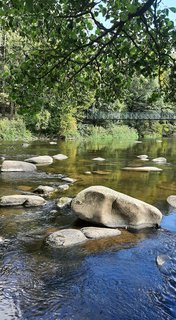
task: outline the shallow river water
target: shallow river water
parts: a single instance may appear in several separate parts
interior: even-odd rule
[[[73,197],[83,188],[93,185],[103,185],[145,201],[154,205],[160,209],[164,215],[160,229],[150,229],[131,233],[123,230],[121,237],[90,241],[83,245],[66,249],[54,249],[47,246],[44,241],[50,233],[63,228],[78,226],[74,215],[68,210],[51,211],[55,208],[55,199],[50,199],[44,208],[0,208],[0,236],[6,240],[0,244],[0,320],[24,319],[39,320],[100,320],[165,320],[176,319],[176,210],[168,205],[166,200],[169,195],[176,194],[176,139],[165,139],[161,142],[153,140],[135,143],[115,141],[109,144],[94,142],[81,143],[72,141],[65,142],[61,141],[55,145],[51,145],[47,142],[36,141],[24,148],[21,143],[0,143],[0,155],[8,159],[20,160],[37,155],[52,155],[62,153],[67,155],[69,159],[62,161],[55,161],[52,165],[39,167],[36,173],[0,173],[0,195],[20,194],[24,192],[29,192],[39,185],[57,186],[62,182],[59,178],[59,173],[78,180],[69,189],[58,193],[58,197],[65,195]],[[150,159],[161,156],[166,157],[169,163],[160,166],[164,171],[147,173],[137,172],[125,172],[120,169],[125,166],[154,165],[153,161],[143,162],[136,157],[140,154],[147,154]],[[158,266],[155,258],[164,254],[165,262],[163,266]],[[95,157],[105,157],[105,162],[96,162],[91,159]],[[85,171],[90,171],[95,173],[86,176]]]

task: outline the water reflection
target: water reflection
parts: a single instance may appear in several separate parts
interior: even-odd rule
[[[123,144],[115,141],[111,144],[96,142],[60,142],[56,145],[51,145],[47,142],[34,141],[29,147],[23,148],[20,143],[0,145],[0,154],[8,159],[23,160],[34,155],[52,155],[60,153],[67,155],[68,159],[64,161],[55,161],[52,165],[38,168],[37,174],[20,174],[6,173],[0,174],[0,195],[28,192],[40,184],[45,185],[58,185],[61,181],[59,173],[77,179],[76,183],[70,186],[67,191],[59,191],[56,196],[66,195],[73,196],[80,190],[91,185],[103,185],[146,201],[157,206],[165,214],[160,230],[150,229],[134,233],[123,231],[120,237],[90,241],[81,246],[64,250],[49,248],[45,243],[45,239],[50,233],[66,227],[75,226],[75,216],[69,211],[52,211],[55,207],[54,199],[50,200],[47,206],[43,208],[0,208],[0,235],[6,239],[0,246],[0,320],[25,319],[41,320],[71,319],[134,320],[148,319],[152,320],[167,319],[176,319],[176,306],[175,302],[176,290],[175,256],[176,248],[176,211],[167,204],[166,198],[176,192],[176,139],[164,139],[161,144],[154,141],[145,141],[140,144],[127,143]],[[167,157],[169,165],[160,166],[164,171],[160,173],[125,172],[120,169],[128,165],[145,165],[136,158],[140,154],[147,154],[150,159],[146,165],[153,165],[151,159],[161,156]],[[167,255],[168,259],[162,268],[157,267],[156,257],[161,254]],[[102,164],[91,160],[95,157],[102,157],[106,159]],[[84,171],[92,171],[92,175],[86,175]]]

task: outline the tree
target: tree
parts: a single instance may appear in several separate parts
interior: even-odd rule
[[[92,101],[100,98],[105,102],[114,101],[122,97],[127,84],[134,73],[152,77],[157,77],[161,88],[162,74],[176,62],[171,53],[176,43],[176,34],[174,24],[169,18],[169,10],[176,11],[174,8],[160,10],[160,0],[83,0],[79,1],[75,0],[2,0],[0,4],[0,11],[3,30],[16,30],[27,44],[20,62],[16,67],[11,65],[9,78],[6,79],[7,84],[13,83],[10,94],[13,100],[28,109],[32,106],[36,113],[46,108],[54,115],[56,111],[59,118],[64,113],[78,114],[78,118],[81,117],[81,112],[90,106]],[[87,90],[90,103],[85,102]]]

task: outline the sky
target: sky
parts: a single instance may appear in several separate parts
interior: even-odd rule
[[[164,7],[176,7],[176,0],[162,0],[161,5]],[[169,16],[171,20],[172,19],[175,23],[176,25],[176,14],[175,14],[171,12],[170,12]]]

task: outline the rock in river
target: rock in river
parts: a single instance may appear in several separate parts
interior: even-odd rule
[[[57,189],[53,188],[54,187],[39,185],[41,186],[39,186],[32,192],[36,193],[46,196],[48,196],[55,192]]]
[[[172,207],[176,208],[176,195],[170,195],[167,199],[167,201]]]
[[[2,172],[29,172],[34,171],[36,170],[36,166],[33,164],[24,162],[24,161],[5,160],[2,164],[1,169]]]
[[[121,231],[117,229],[104,228],[98,227],[85,227],[81,229],[81,230],[87,238],[92,239],[97,239],[109,237],[117,236],[121,234]]]
[[[68,207],[69,206],[70,206],[72,199],[73,198],[65,197],[61,197],[58,201],[57,203],[57,207],[61,209],[64,208]]]
[[[163,157],[159,157],[152,160],[152,161],[157,163],[160,164],[166,164],[167,163],[167,159]]]
[[[87,239],[83,233],[79,230],[73,229],[62,229],[64,230],[60,230],[53,233],[47,238],[46,242],[53,247],[66,247],[79,244],[82,243],[84,243]]]
[[[125,167],[121,169],[123,170],[128,171],[132,171],[147,172],[160,172],[163,170],[157,167],[153,167],[147,166],[145,167]]]
[[[46,201],[42,197],[33,195],[10,195],[8,196],[4,196],[0,198],[0,206],[16,206],[23,205],[27,207],[34,206],[40,206],[46,204]]]
[[[148,155],[138,155],[137,158],[141,159],[140,160],[146,161],[150,160],[148,158]]]
[[[56,154],[58,155],[54,155],[53,158],[53,159],[58,160],[65,160],[69,158],[65,155],[61,154]]]
[[[105,161],[105,159],[101,157],[96,157],[98,158],[94,158],[91,160],[100,161]]]
[[[37,157],[32,157],[24,160],[27,162],[34,163],[34,164],[38,164],[42,165],[49,164],[53,163],[53,158],[49,156],[35,156]]]
[[[77,180],[72,178],[66,177],[64,178],[62,178],[62,180],[69,183],[73,183],[77,181]]]
[[[71,207],[74,212],[80,219],[103,225],[109,227],[127,227],[137,229],[148,227],[159,226],[162,216],[161,212],[153,206],[137,199],[103,186],[92,186],[81,191],[72,201]]]

